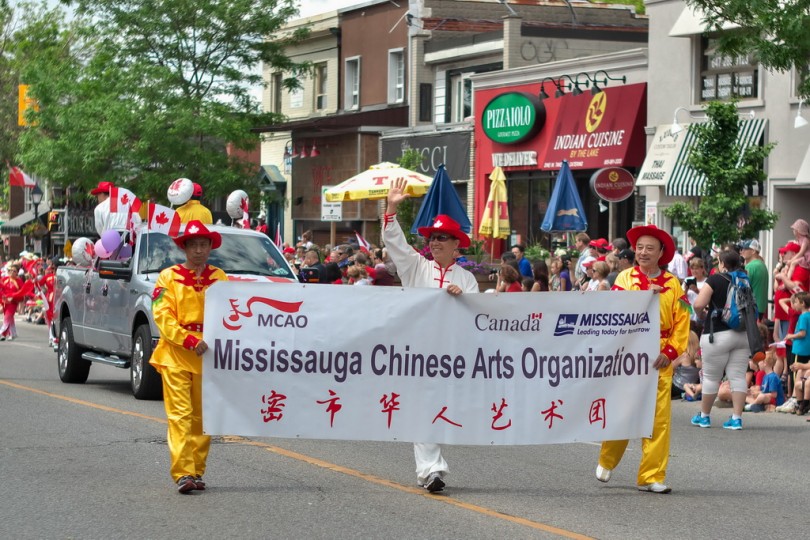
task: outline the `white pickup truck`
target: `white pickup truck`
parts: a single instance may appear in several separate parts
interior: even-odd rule
[[[59,376],[64,383],[85,383],[92,363],[98,362],[130,370],[131,390],[137,399],[162,399],[162,385],[160,376],[149,363],[152,351],[160,336],[151,313],[151,297],[159,272],[172,265],[185,261],[184,254],[166,234],[147,231],[145,227],[138,231],[132,257],[124,261],[96,259],[91,267],[67,266],[58,268],[56,273],[54,325],[57,338],[54,347],[57,354]],[[210,226],[223,236],[222,246],[211,253],[209,263],[222,269],[233,279],[255,281],[298,282],[286,259],[267,235],[254,231],[222,226]]]

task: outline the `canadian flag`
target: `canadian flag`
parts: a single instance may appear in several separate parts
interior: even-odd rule
[[[172,209],[149,201],[148,206],[148,229],[154,231],[161,232],[171,237],[175,237],[179,234],[181,227],[181,220],[179,215]]]
[[[110,191],[110,213],[138,213],[142,205],[142,202],[129,189],[113,186]]]
[[[18,186],[26,188],[33,188],[37,183],[28,175],[19,168],[17,167],[10,167],[9,178],[9,182],[11,186]]]
[[[275,235],[275,239],[274,241],[277,247],[281,248],[282,242],[282,240],[280,228],[280,221],[277,225]]]
[[[242,229],[250,229],[250,220],[248,208],[249,206],[249,198],[243,198],[241,202],[241,207],[243,211],[242,224]]]
[[[358,243],[359,248],[367,253],[370,253],[371,247],[371,245],[366,241],[364,237],[359,234],[360,233],[355,232]]]

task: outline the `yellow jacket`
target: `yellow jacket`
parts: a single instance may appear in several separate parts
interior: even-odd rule
[[[198,220],[205,224],[213,224],[212,214],[209,209],[196,200],[192,199],[176,209],[177,214],[179,215],[182,223],[186,223],[193,220]]]
[[[226,274],[218,268],[208,264],[200,276],[181,265],[176,265],[161,271],[152,296],[152,306],[153,316],[160,333],[161,338],[151,357],[150,362],[159,372],[163,366],[200,374],[202,370],[202,360],[193,350],[202,338],[205,292],[215,282],[228,279]]]
[[[660,351],[672,361],[686,351],[690,329],[690,310],[688,301],[678,279],[667,271],[663,271],[658,277],[650,279],[636,266],[621,272],[617,277],[614,284],[613,290],[648,290],[650,284],[660,285],[661,289],[659,294],[660,300]]]

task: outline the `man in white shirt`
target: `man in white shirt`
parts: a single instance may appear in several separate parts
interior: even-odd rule
[[[123,212],[111,213],[110,208],[110,191],[114,187],[113,183],[101,181],[95,189],[91,190],[90,194],[97,197],[98,203],[94,210],[95,226],[98,235],[101,236],[104,231],[112,229],[117,230],[125,230],[127,227],[129,216],[128,212]]]
[[[673,236],[673,240],[675,244],[675,251],[672,259],[668,265],[668,271],[677,277],[681,282],[686,278],[688,273],[686,260],[680,252],[678,246],[676,239]]]

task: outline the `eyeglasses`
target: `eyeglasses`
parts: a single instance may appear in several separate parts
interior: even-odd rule
[[[441,242],[445,242],[452,239],[455,239],[455,237],[451,235],[447,234],[434,234],[429,237],[429,241],[431,242],[436,241]]]

